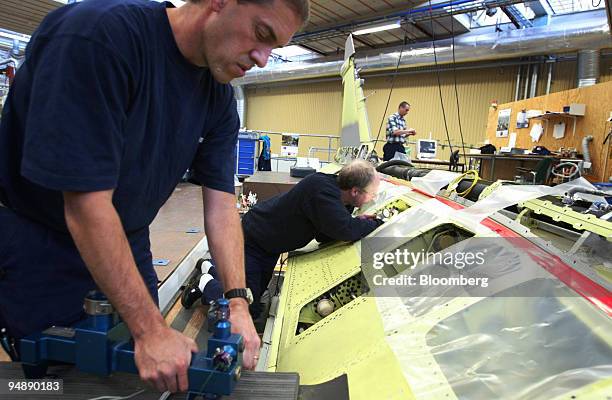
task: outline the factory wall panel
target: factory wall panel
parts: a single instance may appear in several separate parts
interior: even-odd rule
[[[341,80],[328,82],[300,84],[293,84],[283,87],[276,85],[272,87],[253,87],[246,90],[247,104],[247,128],[255,130],[262,130],[276,132],[283,132],[339,136],[341,123],[342,96]],[[307,156],[311,147],[327,148],[329,140],[325,138],[315,138],[303,136],[300,140],[299,148],[301,156]],[[271,135],[271,145],[273,153],[280,154],[281,137],[277,135]],[[327,153],[317,153],[316,157],[327,160]],[[334,139],[331,147],[335,148],[339,145]]]
[[[285,87],[254,87],[247,90],[247,128],[257,130],[338,135],[340,127],[341,101],[341,80],[320,83],[292,84]],[[429,138],[429,133],[442,144],[447,142],[436,73],[425,72],[413,74],[398,75],[387,112],[385,108],[391,85],[391,76],[379,77],[365,77],[364,94],[367,98],[367,106],[372,138],[376,139],[382,119],[382,126],[379,140],[384,140],[387,116],[396,111],[398,103],[405,99],[413,105],[408,117],[409,126],[415,128],[421,138]],[[517,68],[512,67],[457,71],[457,87],[460,104],[462,128],[466,144],[479,145],[484,140],[489,105],[493,99],[501,103],[513,100]],[[442,95],[451,142],[457,146],[460,142],[453,72],[440,72]],[[300,156],[306,156],[310,147],[328,147],[328,140],[323,138],[303,138],[300,143]],[[280,137],[272,135],[272,152],[280,153]],[[447,149],[439,154],[439,158],[448,158]],[[382,155],[383,142],[376,147]],[[319,152],[318,157],[326,159],[325,154]]]
[[[552,93],[547,96],[541,96],[504,104],[500,104],[497,110],[490,110],[488,117],[487,136],[496,147],[507,146],[508,138],[496,138],[496,133],[500,110],[511,109],[509,124],[509,131],[517,133],[516,147],[528,149],[536,145],[544,146],[549,149],[556,151],[561,147],[568,148],[575,148],[582,154],[582,139],[588,135],[594,137],[589,146],[593,166],[590,173],[584,174],[587,179],[598,182],[606,181],[612,173],[612,164],[607,162],[609,150],[603,143],[609,127],[606,121],[609,117],[610,109],[612,102],[612,80],[591,86]],[[575,132],[573,120],[564,116],[549,116],[547,120],[530,120],[527,128],[516,128],[516,120],[518,112],[523,109],[559,112],[572,103],[584,104],[586,108],[584,116],[576,117]],[[530,134],[531,130],[535,124],[540,124],[544,131],[536,144],[532,141]],[[553,135],[554,126],[563,121],[565,125],[564,136],[556,139]]]
[[[384,141],[387,116],[396,111],[399,103],[404,99],[413,105],[407,117],[408,125],[416,130],[418,135],[410,140],[431,137],[438,140],[440,144],[448,144],[444,116],[446,116],[446,124],[453,146],[460,146],[461,141],[454,84],[454,75],[451,70],[439,74],[441,90],[438,86],[438,77],[436,73],[428,72],[404,75],[399,75],[396,80],[387,111],[385,109],[391,85],[391,77],[366,78],[364,89],[367,101],[372,136],[376,139],[382,122],[379,139]],[[456,73],[461,125],[465,145],[478,145],[484,140],[486,128],[486,118],[491,101],[506,102],[513,99],[517,68],[513,67],[478,69],[457,71]],[[438,153],[438,159],[448,159],[448,149]],[[440,89],[443,101],[444,114],[440,100]],[[382,142],[377,147],[382,151]]]
[[[341,122],[342,94],[341,80],[337,79],[324,82],[297,84],[293,82],[287,85],[255,86],[247,89],[247,125],[248,129],[339,136]],[[372,138],[376,139],[381,125],[379,140],[384,140],[386,117],[395,111],[400,101],[406,100],[412,104],[412,109],[408,115],[408,125],[416,129],[419,136],[410,139],[429,138],[429,133],[442,144],[447,144],[445,127],[438,86],[438,78],[435,72],[419,70],[397,75],[388,108],[385,113],[385,108],[392,83],[392,73],[382,76],[365,75],[364,95],[367,99],[368,115]],[[458,70],[456,74],[462,130],[466,145],[481,146],[486,136],[487,118],[491,102],[496,99],[499,105],[514,100],[518,66]],[[461,144],[454,86],[454,75],[452,71],[441,71],[440,76],[441,89],[448,129],[453,147]],[[576,88],[576,61],[554,63],[551,84],[551,93]],[[300,156],[307,156],[310,147],[327,148],[330,140],[323,138],[302,137],[300,141]],[[612,80],[612,57],[602,57],[600,82]],[[546,91],[548,65],[539,65],[537,95],[544,95]],[[272,135],[272,152],[280,153],[280,135]],[[438,158],[447,160],[449,152],[447,148],[438,153]],[[314,155],[326,161],[328,155],[323,151],[317,151]],[[376,147],[381,155],[384,142],[380,142]],[[518,99],[524,96],[524,81]],[[337,148],[337,140],[332,140],[332,147]],[[526,73],[525,65],[522,74]]]
[[[571,89],[576,88],[577,84],[577,65],[576,61],[566,61],[562,62],[554,63],[552,78],[551,93],[554,93]],[[544,92],[538,93],[538,95],[546,95],[545,90]]]

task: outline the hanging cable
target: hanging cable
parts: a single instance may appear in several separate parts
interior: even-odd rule
[[[280,281],[283,270],[284,265],[288,260],[289,256],[287,254],[287,257],[283,258],[282,254],[280,257],[280,262],[277,264],[280,264],[280,268],[277,274],[277,278],[275,290],[273,296],[279,295],[280,291]],[[270,296],[270,300],[271,298],[272,296]]]
[[[385,120],[392,93],[394,88],[396,78],[398,74],[400,64],[404,49],[406,45],[407,41],[407,37],[408,36],[404,35],[404,39],[394,73],[393,72],[391,85],[388,97],[383,115],[381,121],[376,139],[374,142],[374,147],[378,142],[382,127]]]
[[[460,104],[458,96],[457,81],[456,65],[455,50],[455,41],[454,22],[453,7],[451,2],[450,10],[451,18],[451,27],[452,49],[452,62],[454,83],[454,87],[456,102],[458,124],[461,142],[464,163],[468,162],[467,161],[465,149],[465,144],[462,129],[460,110]]]
[[[430,21],[432,37],[432,42],[434,58],[434,62],[435,66],[438,85],[438,88],[441,106],[446,134],[451,153],[452,154],[454,150],[453,149],[449,133],[443,99],[441,87],[440,73],[437,58],[435,42],[435,32],[433,22],[432,5],[431,0],[429,0],[429,7]]]

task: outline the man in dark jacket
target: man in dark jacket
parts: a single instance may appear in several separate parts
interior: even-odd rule
[[[382,221],[368,217],[352,218],[352,211],[375,198],[380,182],[378,175],[372,165],[362,160],[356,160],[342,168],[338,175],[318,173],[308,176],[301,181],[290,191],[258,204],[243,217],[242,224],[245,240],[245,259],[247,284],[252,293],[253,303],[250,309],[253,316],[258,317],[260,310],[259,299],[269,282],[280,254],[303,247],[314,239],[320,242],[326,242],[334,240],[347,241],[356,241],[366,236],[382,224]],[[203,263],[202,274],[189,281],[182,297],[182,305],[188,309],[200,298],[206,303],[223,296],[222,283],[217,279],[215,267],[208,263]]]

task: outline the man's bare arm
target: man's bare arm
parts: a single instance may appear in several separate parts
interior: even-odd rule
[[[211,253],[216,264],[225,291],[236,288],[246,288],[244,261],[244,240],[240,221],[236,207],[236,198],[231,194],[203,187],[205,229]],[[259,352],[260,341],[250,316],[246,300],[237,298],[230,300],[230,312],[233,331],[241,334],[245,341],[245,351],[243,359],[243,364],[246,369],[254,369]]]
[[[410,129],[405,129],[403,130],[397,129],[393,131],[393,135],[396,136],[407,136],[416,135],[416,131],[412,128],[408,128]]]
[[[141,378],[153,384],[161,391],[169,390],[173,392],[187,390],[187,372],[192,352],[197,351],[197,347],[192,340],[167,327],[164,320],[145,285],[143,279],[138,271],[119,217],[112,203],[113,191],[106,191],[82,193],[64,192],[64,207],[67,226],[83,259],[94,279],[125,321],[135,341],[135,359]]]

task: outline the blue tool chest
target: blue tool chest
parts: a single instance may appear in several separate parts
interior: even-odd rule
[[[256,169],[256,162],[258,155],[259,144],[258,141],[258,135],[252,132],[246,133],[241,132],[238,137],[236,148],[236,175],[243,176],[253,175]]]

